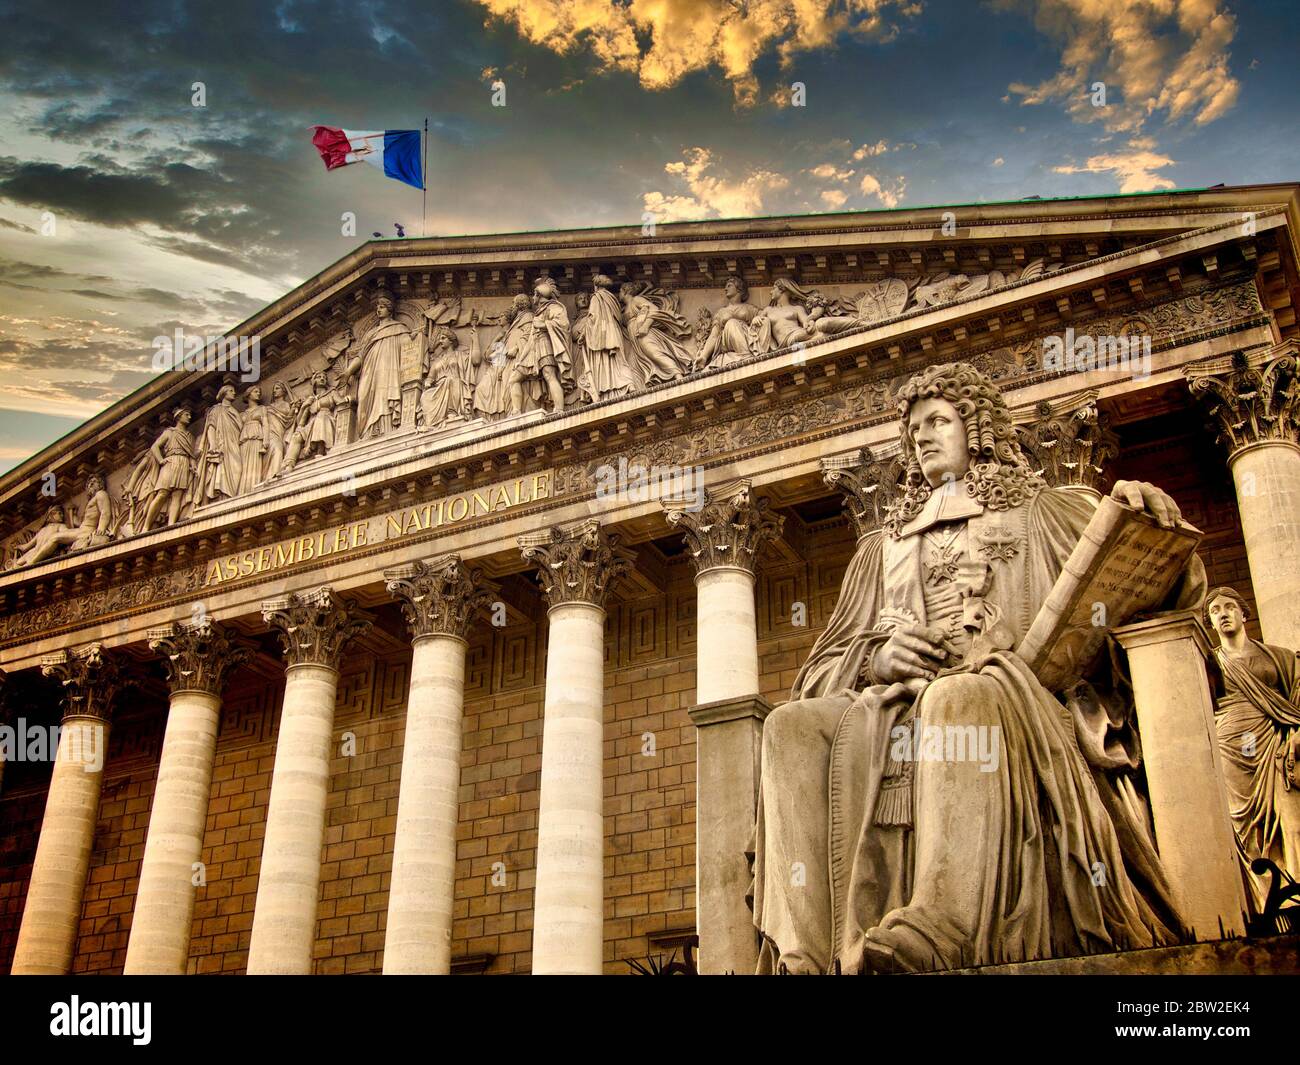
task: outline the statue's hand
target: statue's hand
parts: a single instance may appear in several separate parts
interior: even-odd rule
[[[890,709],[899,703],[910,704],[923,688],[926,683],[917,677],[905,683],[894,683],[887,686],[879,685],[865,689],[858,698],[864,703],[869,710],[878,712]]]
[[[878,647],[872,659],[871,668],[876,678],[884,684],[905,683],[913,679],[931,681],[948,656],[944,646],[944,634],[936,629],[906,624],[897,627],[886,641]]]
[[[1121,480],[1116,482],[1110,494],[1113,498],[1131,507],[1152,514],[1163,527],[1172,528],[1181,520],[1181,512],[1174,500],[1167,493],[1147,482]]]

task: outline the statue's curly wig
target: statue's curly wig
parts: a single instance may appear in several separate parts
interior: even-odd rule
[[[902,453],[906,463],[902,481],[903,493],[882,524],[887,533],[898,538],[900,528],[918,514],[933,491],[924,476],[908,433],[908,415],[913,404],[925,398],[941,398],[955,405],[965,425],[970,463],[964,478],[965,493],[990,510],[1004,510],[1024,504],[1047,485],[1031,468],[1017,441],[1010,412],[1001,393],[987,375],[966,363],[933,365],[908,381],[897,395]]]

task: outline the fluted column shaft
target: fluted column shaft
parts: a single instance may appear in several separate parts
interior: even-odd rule
[[[221,689],[228,671],[248,658],[248,649],[232,644],[222,629],[210,621],[182,629],[175,626],[149,633],[150,646],[164,655],[172,691],[124,969],[126,974],[185,974],[196,894],[195,869],[200,860],[210,794],[221,708]]]
[[[534,974],[600,974],[603,969],[603,854],[604,604],[607,588],[630,563],[629,554],[617,549],[618,536],[605,534],[594,519],[580,525],[519,538],[525,559],[535,564],[550,601],[547,670],[545,692],[532,965]]]
[[[41,665],[45,674],[63,681],[66,707],[11,971],[15,975],[63,975],[71,968],[98,813],[109,732],[109,712],[118,683],[116,666],[98,644],[75,652],[49,656]]]
[[[287,658],[285,691],[275,758],[247,968],[248,974],[307,974],[311,971],[316,922],[335,707],[339,675],[337,666],[344,643],[370,626],[359,613],[344,606],[328,588],[316,592],[263,604],[263,616],[281,632]]]
[[[398,597],[414,635],[383,966],[384,974],[446,974],[450,972],[462,742],[462,720],[467,643],[464,637],[473,613],[488,599],[476,572],[466,569],[458,556],[443,556],[428,563],[421,562],[385,572],[388,590]]]
[[[696,704],[689,713],[696,727],[696,844],[697,924],[700,940],[698,967],[702,974],[755,972],[759,944],[746,898],[750,877],[745,853],[755,822],[759,782],[762,724],[770,708],[760,695],[755,588],[755,560],[764,543],[781,533],[782,519],[769,510],[765,499],[752,500],[749,481],[737,481],[712,488],[697,510],[665,503],[667,520],[682,531],[696,568],[697,607]]]

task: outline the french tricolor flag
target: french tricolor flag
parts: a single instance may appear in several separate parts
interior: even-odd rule
[[[424,189],[421,162],[421,142],[419,130],[358,131],[318,125],[313,127],[313,141],[328,170],[363,161],[368,162],[382,170],[385,175],[418,188]]]

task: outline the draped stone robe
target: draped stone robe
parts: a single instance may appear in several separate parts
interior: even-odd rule
[[[754,860],[754,917],[763,941],[759,971],[828,972],[838,963],[841,970],[947,968],[1173,942],[1182,929],[1150,838],[1149,824],[1130,776],[1112,770],[1137,761],[1120,755],[1126,719],[1089,686],[1065,701],[1046,691],[1014,652],[1096,507],[1096,496],[1083,490],[1048,488],[1020,507],[990,510],[964,495],[936,491],[896,539],[877,531],[864,538],[847,570],[837,608],[793,685],[792,700],[772,712],[765,722]],[[965,660],[939,674],[910,707],[881,709],[878,687],[864,693],[863,666],[902,621],[942,628]],[[943,580],[926,580],[950,540],[958,561],[989,574],[981,604],[989,632],[975,639],[956,635],[973,603],[944,598]],[[983,738],[998,764],[992,773],[976,758],[927,757],[898,739],[926,734],[926,728]],[[1204,569],[1194,558],[1170,604],[1197,602],[1204,596]],[[1097,756],[1087,765],[1080,742]]]
[[[1283,759],[1292,730],[1300,728],[1300,671],[1297,652],[1251,640],[1247,658],[1231,658],[1221,646],[1214,651],[1220,672],[1221,697],[1217,700],[1215,720],[1231,814],[1241,849],[1246,883],[1250,887],[1257,912],[1267,897],[1268,879],[1254,876],[1248,865],[1256,857],[1268,857],[1295,877],[1300,877],[1300,783],[1289,783]]]

